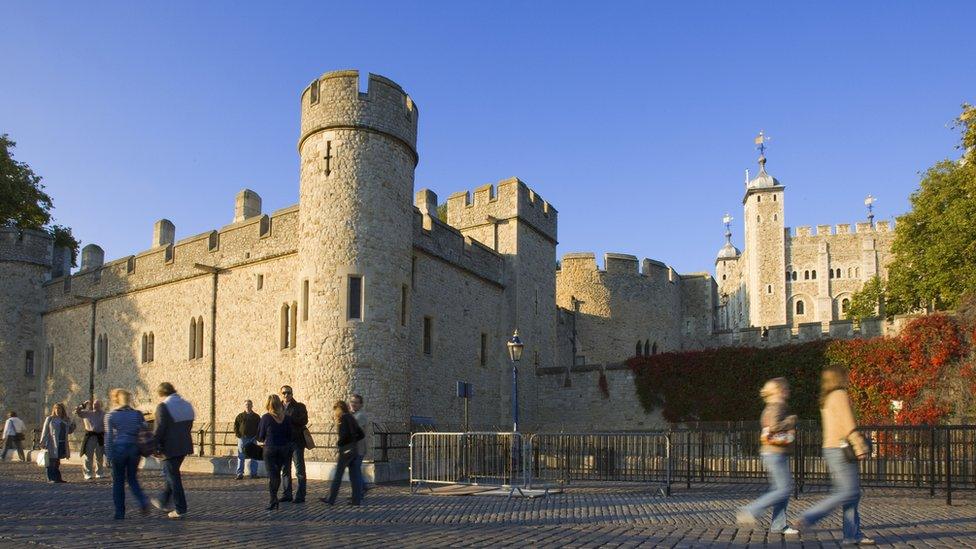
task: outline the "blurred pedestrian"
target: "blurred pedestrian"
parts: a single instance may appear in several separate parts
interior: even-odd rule
[[[8,450],[16,448],[21,461],[27,461],[23,449],[23,443],[25,427],[24,422],[17,416],[16,412],[11,410],[8,414],[8,418],[4,424],[3,435],[3,450],[0,456],[0,461],[6,460]]]
[[[282,469],[283,494],[279,501],[286,502],[303,503],[306,498],[306,481],[305,450],[307,446],[305,439],[305,431],[309,421],[307,409],[303,403],[294,400],[293,391],[289,385],[283,385],[280,390],[282,404],[291,424],[292,443],[290,457]],[[297,485],[293,495],[291,473],[293,465],[294,469]]]
[[[113,389],[109,395],[113,409],[105,415],[103,427],[104,437],[104,451],[112,470],[113,492],[113,500],[115,508],[115,519],[120,520],[125,518],[125,484],[127,483],[143,514],[149,511],[149,503],[138,481],[138,468],[141,458],[138,444],[139,432],[147,427],[142,413],[132,408],[132,393],[123,389]]]
[[[278,395],[272,394],[267,397],[266,408],[266,413],[261,417],[257,431],[256,439],[264,444],[263,454],[268,480],[270,496],[270,503],[266,510],[276,510],[279,504],[278,492],[282,479],[282,470],[290,458],[292,451],[292,425],[285,413],[283,404]]]
[[[101,400],[91,401],[87,401],[76,408],[75,415],[81,418],[85,432],[81,447],[81,453],[83,457],[82,467],[84,479],[103,478],[104,456],[104,436],[105,414]]]
[[[168,517],[174,519],[182,519],[187,512],[187,503],[180,470],[185,456],[194,452],[191,432],[195,414],[192,405],[181,397],[171,383],[165,382],[159,385],[157,392],[161,400],[155,411],[154,437],[162,456],[162,465],[165,487],[159,497],[150,500],[155,507],[168,512]]]
[[[352,495],[351,505],[360,505],[362,497],[361,490],[362,483],[358,469],[352,466],[353,461],[358,455],[358,444],[365,436],[363,432],[354,419],[346,402],[340,400],[335,403],[333,407],[334,418],[338,426],[337,452],[338,456],[329,496],[319,500],[330,505],[334,504],[338,494],[344,473],[348,469]]]
[[[75,423],[70,420],[65,407],[61,402],[53,405],[51,413],[45,420],[42,429],[40,446],[47,452],[47,461],[46,472],[49,483],[65,483],[60,472],[60,460],[69,458],[68,435],[75,431]]]
[[[238,458],[236,479],[239,480],[243,479],[246,457],[244,453],[244,447],[254,442],[258,431],[258,427],[261,417],[253,411],[253,402],[249,399],[244,401],[245,410],[236,416],[234,424],[234,431],[235,435],[238,439]],[[257,461],[252,459],[249,464],[249,474],[250,478],[257,478],[258,465]]]

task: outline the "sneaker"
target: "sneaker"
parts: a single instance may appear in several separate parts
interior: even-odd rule
[[[237,474],[235,478],[235,480],[243,480],[243,474]]]
[[[797,528],[788,527],[779,533],[785,536],[797,536],[801,533],[800,532]]]
[[[85,480],[91,480],[93,477],[91,475],[85,474],[84,477]]]
[[[748,527],[755,526],[756,522],[756,518],[748,511],[744,509],[740,509],[736,515],[736,521],[740,526],[744,526]]]
[[[167,512],[173,511],[172,507],[164,506],[163,503],[157,498],[150,498],[150,504],[154,507],[162,511]]]
[[[179,513],[178,511],[174,510],[172,511],[171,511],[167,514],[168,518],[173,519],[181,519],[187,514],[185,513]]]
[[[98,474],[96,474],[94,478],[96,479],[100,479],[105,478],[106,475]]]

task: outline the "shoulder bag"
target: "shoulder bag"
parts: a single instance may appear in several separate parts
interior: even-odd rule
[[[302,427],[302,433],[303,437],[306,450],[307,449],[312,449],[317,448],[311,434],[307,427]]]

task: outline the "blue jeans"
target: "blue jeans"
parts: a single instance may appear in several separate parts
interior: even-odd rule
[[[263,450],[264,461],[269,483],[270,501],[273,504],[278,500],[278,491],[282,481],[282,471],[286,464],[291,458],[292,449],[290,444],[286,446],[269,446],[266,444]]]
[[[348,469],[352,494],[352,500],[354,504],[359,504],[362,500],[362,493],[361,488],[363,483],[359,468],[352,466],[353,459],[357,457],[356,451],[345,453],[340,452],[330,490],[328,501],[331,505],[335,503],[341,484],[343,476],[345,470]]]
[[[49,481],[58,482],[63,481],[62,476],[60,470],[60,460],[54,457],[49,457],[49,464],[46,468],[47,477]]]
[[[244,471],[245,457],[243,447],[255,441],[255,437],[244,437],[239,439],[238,448],[238,452],[237,475],[243,475]],[[251,460],[249,464],[249,472],[251,477],[257,476],[258,464],[256,460]]]
[[[859,472],[858,463],[848,463],[841,448],[823,448],[823,455],[830,472],[832,483],[832,490],[829,496],[811,507],[801,514],[801,520],[808,525],[814,524],[832,512],[836,507],[841,506],[843,510],[843,537],[845,541],[859,541],[863,536],[860,525],[860,518],[858,508],[860,497]]]
[[[283,496],[286,499],[291,499],[293,495],[291,473],[293,465],[297,482],[297,487],[294,493],[294,501],[299,502],[304,501],[306,497],[306,469],[304,456],[305,448],[297,443],[293,443],[289,459],[285,463],[281,473]]]
[[[148,505],[147,499],[140,486],[137,477],[138,466],[141,458],[136,444],[123,444],[115,445],[110,461],[111,465],[113,485],[113,499],[115,507],[115,516],[122,519],[125,514],[125,484],[127,483],[141,509]]]
[[[363,459],[365,458],[361,455],[354,458],[349,466],[358,470],[359,471],[360,487],[360,495],[365,496],[367,490],[365,477],[362,473]]]
[[[763,453],[762,457],[770,482],[770,490],[744,508],[748,512],[756,518],[768,508],[772,508],[772,517],[770,525],[770,532],[779,533],[785,530],[787,526],[787,509],[793,486],[789,462],[789,455],[785,453]]]
[[[164,507],[168,507],[172,500],[175,509],[178,513],[182,514],[187,512],[187,504],[180,471],[180,468],[184,460],[185,456],[165,458],[162,462],[162,470],[165,481],[165,487],[159,498]]]

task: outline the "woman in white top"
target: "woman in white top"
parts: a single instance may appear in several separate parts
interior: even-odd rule
[[[3,430],[3,437],[4,441],[2,455],[0,455],[0,461],[6,460],[8,450],[16,448],[21,461],[26,461],[23,446],[24,433],[25,427],[24,423],[17,415],[15,411],[10,411]]]

